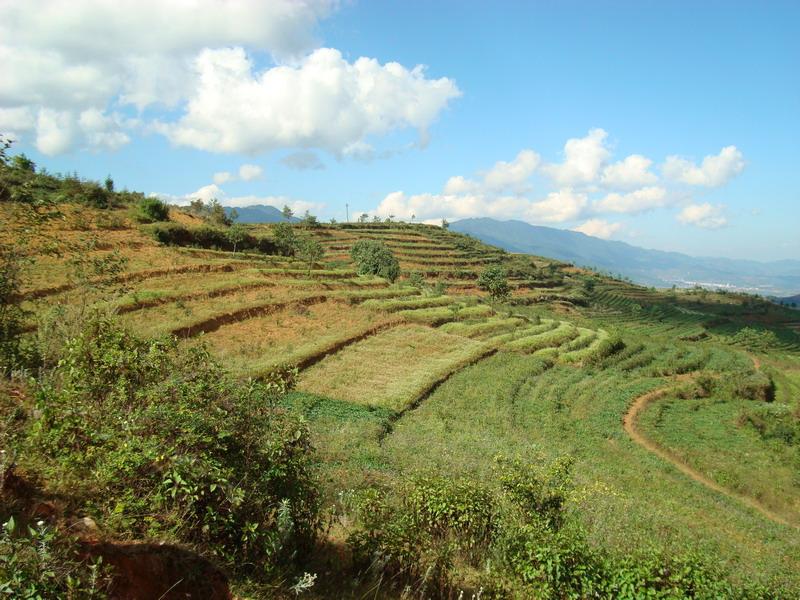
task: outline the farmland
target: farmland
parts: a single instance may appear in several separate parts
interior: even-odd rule
[[[295,255],[158,243],[158,224],[138,224],[131,205],[121,202],[107,209],[65,203],[27,239],[16,301],[24,311],[21,336],[57,374],[62,350],[96,314],[144,340],[169,340],[179,357],[203,351],[240,385],[280,385],[277,414],[299,419],[308,430],[313,476],[330,522],[320,528],[302,570],[319,569],[338,547],[351,565],[324,571],[318,593],[402,595],[405,584],[384,581],[380,571],[359,570],[356,543],[342,544],[365,524],[354,499],[374,488],[389,494],[415,481],[445,478],[494,491],[498,456],[547,464],[569,459],[573,487],[564,504],[564,518],[588,546],[624,562],[626,556],[700,553],[734,589],[753,582],[787,593],[800,589],[800,344],[794,312],[755,297],[700,290],[676,291],[643,288],[541,257],[513,255],[437,226],[398,223],[292,224],[295,236],[320,243],[322,257],[309,261]],[[280,594],[275,573],[267,584],[235,569],[230,555],[214,552],[205,540],[179,537],[179,528],[135,525],[140,517],[121,500],[110,508],[78,496],[59,501],[63,520],[90,516],[106,538],[184,543],[230,572],[234,586]],[[42,410],[27,403],[37,394],[32,371],[18,370],[3,385],[4,435],[9,443]],[[399,263],[400,277],[395,281],[360,272],[350,252],[362,240],[383,242]],[[479,574],[489,568],[479,558],[473,565],[450,562],[434,595],[483,587]],[[68,479],[18,450],[19,472],[35,479],[43,495],[69,495]],[[499,264],[508,275],[509,294],[493,299],[477,282],[482,270]],[[2,241],[10,249],[23,228],[20,205],[4,201]],[[193,230],[203,226],[202,218],[173,207],[170,223]],[[254,239],[277,240],[275,225],[248,225],[245,229]],[[387,578],[419,584],[410,569],[386,567]],[[521,598],[547,577],[540,575],[516,589]]]

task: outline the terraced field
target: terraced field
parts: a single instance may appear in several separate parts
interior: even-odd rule
[[[800,411],[800,337],[796,332],[797,314],[735,295],[688,293],[645,289],[541,258],[514,256],[434,226],[389,224],[296,227],[297,233],[320,241],[325,256],[313,266],[293,257],[159,245],[120,210],[118,230],[73,229],[68,220],[53,228],[74,248],[91,246],[90,251],[38,256],[23,291],[29,337],[62,308],[102,306],[138,336],[176,336],[182,349],[202,344],[237,377],[263,379],[285,364],[298,368],[297,387],[286,399],[286,409],[305,415],[317,450],[324,496],[332,504],[344,492],[375,481],[391,484],[423,473],[491,480],[494,455],[572,457],[579,489],[569,506],[594,544],[620,552],[643,550],[655,544],[666,551],[694,547],[718,558],[738,579],[769,579],[800,587],[800,496],[798,443],[793,436]],[[349,254],[354,243],[363,239],[383,240],[400,261],[401,277],[396,283],[358,274]],[[506,303],[493,302],[476,284],[481,270],[495,263],[507,268],[512,294]],[[755,349],[738,333],[748,326],[776,333],[764,338],[770,346]],[[652,448],[637,442],[624,422],[636,400],[651,398],[636,410],[635,429]],[[122,269],[109,274],[86,268],[117,256],[126,259]],[[753,396],[766,389],[762,377],[772,382],[774,399],[768,403]],[[252,235],[271,237],[271,225],[248,226]]]

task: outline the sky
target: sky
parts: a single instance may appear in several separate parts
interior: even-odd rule
[[[269,204],[340,221],[360,214],[426,222],[486,216],[580,231],[593,236],[695,255],[767,260],[800,259],[800,150],[800,3],[771,1],[573,1],[253,0],[26,0],[0,0],[0,132],[15,138],[14,148],[51,172],[74,172],[98,180],[111,174],[118,187],[158,195],[173,203],[215,198],[229,206]]]

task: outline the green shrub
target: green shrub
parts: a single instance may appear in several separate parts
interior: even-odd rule
[[[772,402],[775,397],[775,384],[771,377],[762,371],[752,371],[743,373],[730,373],[726,379],[726,383],[735,395],[741,398],[765,402]]]
[[[103,318],[93,319],[78,337],[68,342],[54,375],[36,389],[36,404],[18,445],[19,466],[45,486],[47,492],[63,498],[71,511],[91,515],[104,531],[126,537],[168,539],[190,545],[227,563],[234,570],[258,568],[260,573],[311,547],[319,525],[318,494],[311,475],[309,433],[304,423],[277,408],[284,385],[274,382],[243,385],[234,383],[202,347],[178,351],[174,341],[142,341]]]
[[[478,287],[488,292],[493,301],[502,301],[507,299],[510,294],[510,289],[507,278],[507,274],[504,268],[498,265],[492,265],[483,270],[478,279]]]
[[[101,561],[80,560],[71,541],[41,521],[27,526],[20,526],[13,517],[0,525],[0,598],[68,598],[78,600],[97,598],[105,598],[109,581],[108,569],[104,568]]]
[[[141,200],[138,206],[136,217],[139,222],[146,223],[150,223],[160,221],[169,221],[169,208],[166,203],[155,197],[148,197]]]
[[[205,225],[195,228],[191,228],[175,223],[159,223],[154,225],[149,229],[154,238],[161,244],[170,245],[196,247],[229,251],[238,250],[254,250],[266,254],[274,255],[280,252],[272,238],[254,236],[241,230],[234,238],[230,234],[230,230],[212,227]]]
[[[400,272],[399,262],[385,243],[378,240],[359,240],[353,246],[351,250],[351,256],[357,267],[359,275],[377,275],[392,282],[396,280]]]

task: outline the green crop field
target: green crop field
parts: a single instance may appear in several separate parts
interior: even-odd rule
[[[290,586],[306,573],[320,577],[307,597],[381,598],[800,597],[800,336],[795,312],[757,297],[733,293],[643,288],[542,257],[514,255],[436,226],[398,222],[287,225],[296,242],[281,247],[279,226],[243,225],[249,245],[234,252],[227,242],[231,227],[173,207],[167,224],[137,222],[138,195],[111,194],[107,209],[51,199],[62,179],[32,174],[34,187],[54,214],[18,202],[0,201],[2,269],[0,420],[2,507],[3,534],[0,551],[21,557],[14,565],[0,556],[0,597],[9,573],[40,562],[28,549],[47,546],[81,582],[100,573],[90,559],[103,555],[112,581],[121,562],[111,550],[127,544],[173,548],[214,566],[240,598],[295,597]],[[368,243],[394,256],[399,273],[370,271],[353,250]],[[508,289],[493,296],[479,277],[491,265],[501,266]],[[319,241],[319,254],[305,259],[295,240]]]

